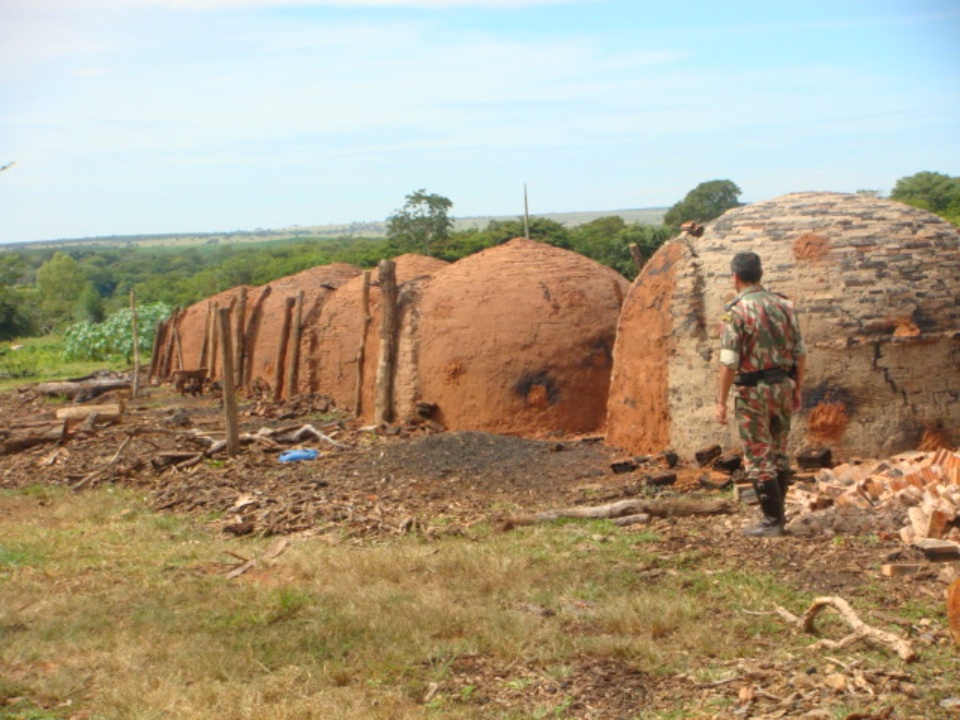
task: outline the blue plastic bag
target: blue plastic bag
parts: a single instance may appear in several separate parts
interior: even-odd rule
[[[313,449],[295,449],[282,452],[278,458],[280,462],[295,462],[307,460],[313,460],[317,458],[319,454],[317,450]]]

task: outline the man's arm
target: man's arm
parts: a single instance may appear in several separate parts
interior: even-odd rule
[[[718,391],[715,416],[717,423],[726,424],[727,420],[727,399],[734,380],[735,372],[733,369],[725,365],[721,365],[718,387]]]

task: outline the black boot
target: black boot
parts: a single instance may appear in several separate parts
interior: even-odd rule
[[[788,490],[793,473],[791,469],[787,468],[777,470],[777,482],[780,492],[781,499],[785,502]]]
[[[780,491],[780,484],[777,477],[767,480],[753,483],[763,515],[762,520],[758,524],[744,529],[743,533],[748,536],[755,537],[778,537],[784,534],[785,519],[783,498]]]

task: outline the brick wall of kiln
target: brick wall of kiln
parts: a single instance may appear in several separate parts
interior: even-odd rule
[[[718,430],[711,422],[723,306],[735,296],[730,277],[730,261],[737,252],[751,250],[760,254],[764,264],[763,285],[794,300],[809,348],[805,409],[795,418],[792,448],[811,442],[829,445],[841,456],[886,454],[916,446],[925,429],[938,428],[960,443],[960,243],[956,229],[929,213],[892,202],[854,195],[800,193],[730,211],[712,224],[700,238],[683,236],[690,247],[689,273],[694,277],[684,286],[695,296],[684,299],[681,281],[673,302],[674,348],[669,367],[671,433],[669,444],[684,454],[718,440]],[[822,417],[823,404],[831,404],[847,415],[844,428],[824,428],[810,421]],[[735,446],[737,442],[732,424],[722,436],[725,446]],[[699,306],[706,333],[683,318],[693,318]]]

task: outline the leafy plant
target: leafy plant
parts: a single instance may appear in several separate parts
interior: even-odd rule
[[[104,360],[121,357],[131,361],[133,354],[132,312],[128,307],[115,312],[102,323],[79,322],[68,327],[64,336],[64,357],[69,360]],[[138,343],[141,353],[149,353],[152,347],[157,324],[171,314],[171,307],[163,302],[142,305],[138,310]]]

